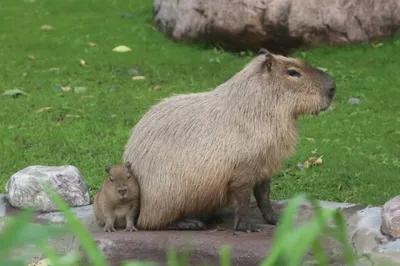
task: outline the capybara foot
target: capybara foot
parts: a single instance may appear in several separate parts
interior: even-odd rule
[[[135,232],[139,230],[133,225],[129,225],[131,226],[126,226],[125,230],[123,231],[128,232],[134,232],[135,230]]]
[[[104,232],[115,232],[116,231],[113,225],[107,224],[104,226]]]
[[[280,216],[274,212],[270,212],[266,215],[265,219],[266,223],[272,225],[278,225],[279,223]]]
[[[238,224],[235,229],[234,227],[233,234],[236,235],[237,235],[239,231],[248,233],[253,232],[260,232],[261,230],[262,229],[258,226],[250,223],[238,223]]]
[[[204,230],[205,228],[205,224],[201,221],[197,219],[191,219],[187,218],[175,222],[169,225],[168,228],[168,229],[173,230]]]

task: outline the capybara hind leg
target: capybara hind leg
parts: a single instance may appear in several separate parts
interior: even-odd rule
[[[204,230],[205,228],[205,224],[201,221],[197,219],[193,218],[186,218],[179,220],[172,223],[168,225],[167,229],[172,230]]]
[[[269,178],[266,178],[265,180],[260,183],[257,183],[254,187],[253,192],[257,202],[257,204],[263,216],[263,217],[267,224],[275,225],[278,223],[279,217],[274,211],[271,204],[270,199],[270,184],[271,182]]]
[[[259,227],[248,222],[248,213],[251,196],[251,189],[244,188],[236,192],[235,199],[236,202],[235,215],[233,230],[233,234],[236,235],[238,231],[246,232],[248,233],[253,232],[257,232],[261,231],[260,227]]]

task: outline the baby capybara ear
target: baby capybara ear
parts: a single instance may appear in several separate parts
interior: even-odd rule
[[[131,163],[129,162],[125,162],[124,165],[126,168],[130,169]]]
[[[105,165],[105,172],[109,174],[109,172],[111,168],[111,167],[107,165],[106,167]]]

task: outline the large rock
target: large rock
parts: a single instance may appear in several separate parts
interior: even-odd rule
[[[44,189],[44,184],[47,184],[54,190],[72,207],[82,206],[90,204],[90,200],[87,183],[84,180],[79,170],[75,167],[70,165],[60,166],[46,166],[37,165],[27,167],[12,175],[12,176],[6,185],[6,197],[10,204],[17,208],[32,208],[37,211],[45,212],[59,210],[51,200]]]
[[[324,0],[247,0],[154,0],[153,13],[153,20],[156,27],[177,41],[189,40],[210,42],[230,50],[239,50],[250,49],[256,51],[261,47],[285,54],[293,48],[316,46],[323,44],[338,44],[362,42],[366,42],[388,37],[393,34],[399,34],[400,22],[400,0]]]
[[[390,237],[391,238],[400,238],[400,196],[396,196],[390,200],[385,203],[381,211],[382,219],[381,229],[382,233]]]

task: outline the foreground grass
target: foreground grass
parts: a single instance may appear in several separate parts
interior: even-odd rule
[[[0,16],[2,20],[2,29],[0,33],[0,59],[1,63],[0,90],[20,88],[29,94],[17,98],[0,96],[0,169],[0,192],[4,191],[4,184],[13,173],[29,165],[37,164],[52,165],[71,164],[79,167],[89,184],[92,194],[97,191],[104,176],[104,165],[120,162],[123,148],[128,139],[130,130],[151,105],[172,94],[208,90],[225,81],[244,66],[252,58],[194,46],[174,43],[152,28],[151,19],[152,1],[138,0],[107,1],[103,0],[79,2],[75,0],[65,1],[52,0],[20,1],[3,0],[0,4]],[[288,198],[301,191],[323,200],[357,202],[367,204],[381,204],[400,192],[400,185],[397,181],[400,168],[400,78],[398,71],[400,64],[400,38],[384,42],[382,46],[375,48],[369,45],[358,45],[341,48],[323,48],[292,55],[306,60],[315,65],[326,68],[337,80],[338,95],[332,111],[322,114],[318,118],[305,117],[300,120],[300,136],[296,152],[282,167],[274,178],[273,198]],[[323,155],[323,164],[300,170],[296,167],[297,163]],[[82,87],[88,89],[81,94],[59,90],[61,86]],[[126,45],[133,49],[128,53],[117,53],[110,51],[117,45]],[[347,104],[348,97],[358,97],[362,102],[358,105]],[[132,80],[131,75],[136,71],[145,80]],[[41,30],[40,25],[50,24],[55,30]],[[122,13],[133,12],[132,18],[121,18]],[[53,108],[42,112],[35,112],[44,106]],[[85,60],[86,67],[79,66],[79,60]],[[98,47],[90,47],[89,42],[97,43]],[[30,55],[35,55],[35,60],[26,59]]]
[[[90,234],[87,230],[73,214],[68,205],[58,194],[47,188],[46,190],[57,206],[62,212],[66,221],[66,226],[62,227],[50,225],[41,226],[29,223],[30,211],[26,210],[15,217],[7,217],[5,227],[0,233],[1,238],[8,240],[0,242],[0,265],[19,266],[26,265],[28,257],[15,257],[11,255],[17,249],[28,244],[33,245],[42,252],[51,265],[58,266],[87,266],[91,265],[102,266],[109,265]],[[260,266],[274,266],[283,265],[292,266],[303,265],[304,255],[310,250],[314,251],[314,258],[318,265],[325,266],[329,265],[327,255],[320,244],[321,236],[337,240],[342,248],[341,253],[347,265],[351,266],[357,261],[359,256],[355,254],[349,244],[343,217],[339,210],[320,209],[315,199],[304,194],[299,194],[290,200],[282,215],[280,223],[277,227],[276,233],[272,241],[273,245],[267,256],[260,262]],[[75,234],[80,244],[80,253],[73,250],[65,254],[59,254],[48,241],[68,232]],[[191,251],[187,246],[177,254],[173,246],[169,246],[166,251],[168,266],[189,266],[189,255]],[[306,200],[312,203],[314,207],[315,215],[312,219],[301,225],[293,227],[293,221],[301,204]],[[231,246],[225,245],[219,248],[219,258],[221,266],[231,266]],[[125,261],[120,265],[129,266],[156,266],[160,264],[136,261]],[[334,221],[333,227],[327,223]]]

